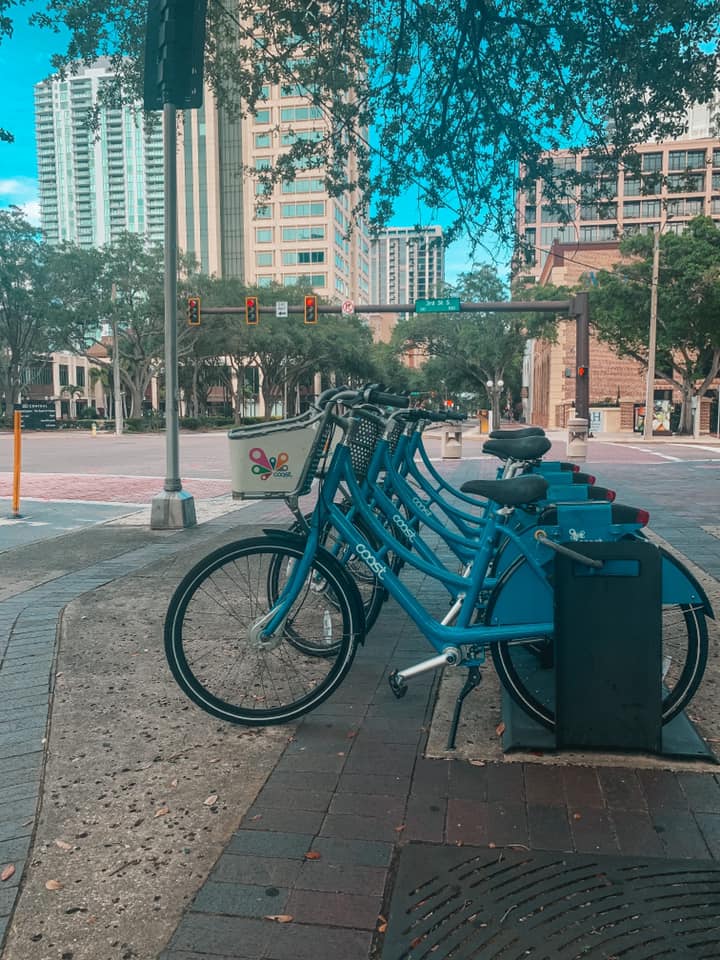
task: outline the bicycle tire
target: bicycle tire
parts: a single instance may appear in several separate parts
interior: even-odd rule
[[[184,693],[206,712],[225,721],[252,726],[282,724],[296,719],[326,700],[341,683],[353,662],[358,638],[362,636],[362,609],[353,584],[334,559],[323,552],[314,558],[311,575],[321,577],[325,586],[321,593],[303,589],[293,605],[278,643],[272,650],[261,649],[247,637],[248,628],[273,606],[268,594],[268,567],[280,557],[299,559],[302,555],[302,542],[288,542],[287,535],[268,535],[232,543],[214,551],[193,567],[180,583],[170,601],[164,625],[165,652],[172,675]],[[330,639],[334,650],[325,657],[303,654],[289,635],[291,631],[318,635],[318,643]]]
[[[663,693],[661,720],[665,725],[688,705],[701,683],[707,662],[708,648],[708,634],[705,611],[702,604],[673,603],[663,605],[662,670]],[[493,663],[501,683],[516,704],[541,725],[550,730],[555,729],[554,692],[542,674],[543,647],[536,639],[523,643],[520,639],[516,641],[493,643],[491,650]],[[529,566],[523,556],[515,561],[504,575],[502,583],[491,598],[485,616],[486,623],[491,623],[502,589],[518,590],[507,586],[513,578],[523,576],[523,567]],[[668,555],[673,563],[682,568],[681,563]]]

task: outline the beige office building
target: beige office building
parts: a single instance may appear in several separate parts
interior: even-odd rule
[[[203,108],[185,113],[179,142],[178,173],[178,232],[180,248],[194,256],[205,273],[237,278],[250,285],[309,283],[318,294],[332,301],[350,299],[357,303],[369,303],[370,286],[370,243],[364,223],[349,231],[352,210],[359,199],[357,190],[332,198],[325,188],[320,169],[299,170],[295,180],[282,182],[266,195],[263,184],[251,172],[266,169],[296,138],[318,139],[327,125],[327,117],[294,86],[275,84],[264,87],[265,97],[254,114],[238,120],[217,107],[208,91]],[[348,170],[348,179],[352,181],[355,170]]]
[[[558,205],[543,202],[542,181],[538,180],[534,190],[518,195],[518,232],[529,250],[528,262],[516,265],[515,277],[538,281],[555,242],[565,245],[607,243],[639,231],[649,231],[658,227],[665,232],[681,233],[688,221],[699,215],[711,216],[720,225],[720,141],[715,137],[643,144],[636,148],[640,158],[640,175],[621,170],[618,177],[598,179],[603,183],[603,199],[584,202],[579,194],[561,204],[565,220],[561,217]],[[552,154],[555,169],[593,171],[595,162],[591,156],[560,151]]]

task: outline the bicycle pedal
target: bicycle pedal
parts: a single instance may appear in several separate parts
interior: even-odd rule
[[[396,668],[388,675],[388,681],[392,692],[397,699],[404,697],[408,690],[408,686],[404,679],[399,676],[399,672]]]

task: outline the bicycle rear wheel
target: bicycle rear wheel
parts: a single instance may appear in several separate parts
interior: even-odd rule
[[[276,597],[271,595],[269,584],[273,569],[301,559],[303,545],[272,534],[230,544],[211,553],[187,574],[172,597],[165,620],[165,651],[172,674],[184,693],[207,713],[230,722],[249,725],[268,725],[289,722],[312,710],[336,689],[349,670],[355,654],[357,637],[362,635],[362,612],[359,597],[350,595],[354,586],[331,556],[317,555],[274,644],[265,646],[252,638],[251,627],[272,608]],[[297,637],[306,637],[315,652],[305,654],[298,646]],[[324,646],[327,651],[322,657],[316,654]]]
[[[705,610],[700,603],[667,603],[662,607],[662,724],[667,723],[687,706],[700,685],[707,661],[708,635]],[[492,644],[492,658],[501,683],[516,703],[537,722],[549,729],[555,728],[555,695],[553,671],[547,668],[553,657],[552,637],[543,641],[522,639],[520,626],[518,640]],[[514,622],[517,609],[517,597],[522,596],[523,582],[528,578],[529,566],[524,558],[519,558],[509,570],[488,603],[485,623]]]

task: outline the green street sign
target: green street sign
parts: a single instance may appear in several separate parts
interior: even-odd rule
[[[415,313],[442,312],[460,312],[461,306],[461,302],[460,298],[448,297],[449,298],[420,299],[415,301]]]

